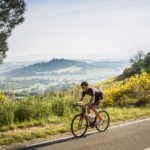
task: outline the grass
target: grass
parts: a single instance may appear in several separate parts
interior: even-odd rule
[[[42,124],[38,124],[38,126],[34,127],[30,127],[30,129],[28,125],[21,125],[24,127],[20,129],[19,130],[17,126],[13,128],[15,130],[11,130],[3,132],[0,133],[0,143],[1,145],[6,144],[10,144],[18,142],[22,142],[24,141],[33,139],[38,138],[45,138],[49,135],[55,135],[61,133],[70,132],[70,128],[71,118],[74,116],[72,115],[71,117],[63,119],[59,118],[52,119],[54,122],[51,124],[45,122]],[[145,116],[150,116],[150,108],[148,107],[136,108],[138,107],[132,107],[126,108],[128,107],[121,108],[115,107],[117,108],[106,108],[110,115],[111,122],[123,121],[127,121],[131,119],[136,119]],[[35,125],[34,122],[33,125]]]
[[[106,109],[108,112],[110,116],[111,122],[124,121],[126,121],[132,119],[136,119],[140,118],[144,116],[148,116],[146,117],[150,116],[150,108],[148,107],[124,107],[122,108],[108,108]]]
[[[50,125],[46,127],[41,127],[30,129],[15,130],[10,132],[0,134],[0,144],[11,144],[17,142],[22,142],[26,140],[30,140],[36,138],[44,138],[49,135],[54,135],[60,133],[68,132],[70,130],[70,126],[69,123],[65,123],[67,124],[60,124]]]
[[[120,81],[119,76],[115,76],[117,77],[113,77],[100,82],[101,83],[97,83],[96,86],[100,87],[101,90],[104,91],[112,86],[117,84],[118,85],[124,81],[122,80],[121,79]]]
[[[27,121],[20,123],[12,124],[9,126],[2,126],[0,129],[1,132],[9,131],[10,130],[14,130],[19,128],[22,129],[32,127],[38,126],[36,127],[40,126],[44,126],[48,124],[57,124],[62,122],[63,118],[59,117],[53,115],[53,116],[50,117],[46,119],[35,120]]]

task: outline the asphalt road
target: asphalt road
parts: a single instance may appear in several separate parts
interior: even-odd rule
[[[150,120],[148,120],[141,122],[137,123],[119,127],[108,130],[106,132],[100,133],[95,133],[84,137],[79,139],[72,139],[65,142],[55,144],[46,146],[39,147],[33,149],[40,150],[146,150],[150,150]]]

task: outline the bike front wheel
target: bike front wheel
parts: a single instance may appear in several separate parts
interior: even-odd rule
[[[71,124],[71,130],[72,134],[76,137],[80,137],[84,136],[85,132],[86,133],[88,126],[88,121],[86,117],[83,115],[79,114],[75,116],[74,117]]]
[[[105,132],[103,131],[107,130],[108,126],[109,128],[110,119],[109,115],[106,111],[102,110],[104,111],[100,111],[99,113],[101,117],[103,117],[104,120],[103,121],[101,124],[97,124],[96,127],[96,129],[100,132]]]

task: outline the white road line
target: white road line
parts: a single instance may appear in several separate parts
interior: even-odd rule
[[[138,120],[129,122],[124,124],[113,126],[108,128],[109,130],[112,129],[116,128],[130,125],[142,122],[150,120],[150,118],[145,118],[147,119]],[[97,131],[91,131],[93,132],[89,132],[86,134],[91,134],[99,132]]]
[[[150,118],[147,118],[145,119],[133,121],[123,124],[115,126],[109,127],[109,129],[111,129],[124,126],[130,125],[142,122],[150,120]]]
[[[18,148],[18,150],[31,148],[36,146],[45,145],[47,144],[48,145],[57,143],[69,140],[70,138],[70,140],[74,138],[74,136],[67,136],[69,137],[55,139],[50,141],[47,141],[35,144],[29,145],[24,148]],[[129,122],[124,124],[113,126],[108,128],[109,130],[112,129],[116,128],[130,125],[134,124],[139,123],[150,120],[150,118],[145,118],[147,119],[138,120]],[[91,134],[99,132],[97,131],[93,131],[91,132],[87,132],[86,135],[90,135]]]
[[[143,149],[146,150],[150,150],[150,148],[145,148],[147,149]]]

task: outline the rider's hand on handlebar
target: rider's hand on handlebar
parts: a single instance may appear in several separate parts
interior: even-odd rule
[[[83,102],[81,101],[76,102],[78,103],[73,104],[73,107],[75,107],[83,105]]]
[[[82,101],[78,101],[77,104],[80,105],[84,103]]]

